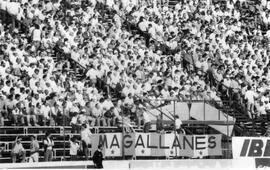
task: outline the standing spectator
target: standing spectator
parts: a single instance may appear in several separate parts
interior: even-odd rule
[[[77,160],[77,154],[80,147],[80,146],[77,141],[75,136],[73,136],[70,140],[70,152],[71,160],[73,161]]]
[[[145,108],[143,108],[143,113],[144,127],[143,129],[144,133],[148,133],[151,127],[151,120],[148,114],[149,113],[147,113]]]
[[[102,169],[103,167],[102,160],[103,162],[103,156],[102,149],[103,149],[102,145],[99,145],[97,150],[94,152],[93,159],[94,164],[95,168]]]
[[[29,162],[39,162],[39,144],[37,140],[37,137],[33,135],[31,135],[31,139],[30,150],[30,157]]]
[[[20,137],[16,137],[15,143],[13,145],[11,153],[12,161],[14,163],[16,163],[17,159],[21,160],[21,162],[25,162],[25,158],[26,154],[25,150],[21,142],[22,138]]]
[[[177,114],[176,116],[175,114],[175,129],[178,134],[180,134],[182,129],[181,128],[182,122]]]
[[[78,120],[79,116],[78,113],[75,112],[73,118],[72,116],[70,124],[72,128],[71,131],[71,133],[76,133],[74,132],[79,133],[80,127],[79,123],[78,125]]]
[[[85,158],[85,160],[88,160],[89,152],[88,148],[91,146],[91,136],[92,134],[89,128],[86,124],[83,124],[82,126],[81,137],[82,141],[83,151]]]
[[[159,115],[157,116],[156,125],[156,129],[157,133],[162,133],[164,131],[162,122],[161,115]]]
[[[44,156],[45,162],[52,161],[53,157],[53,151],[54,141],[52,139],[51,134],[48,130],[45,134],[44,145]]]
[[[254,91],[250,85],[249,87],[248,85],[247,90],[245,94],[245,98],[247,101],[247,109],[248,109],[247,111],[250,118],[252,118],[252,114],[254,114],[255,99],[257,96],[255,92]]]

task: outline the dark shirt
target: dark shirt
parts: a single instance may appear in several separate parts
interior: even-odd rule
[[[103,168],[103,164],[102,163],[103,159],[103,155],[101,151],[97,150],[96,150],[93,156],[93,161],[97,169],[98,168]]]
[[[159,131],[163,130],[162,120],[161,119],[157,119],[156,123],[156,127],[157,131]]]

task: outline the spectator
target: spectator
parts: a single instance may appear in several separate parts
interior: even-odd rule
[[[12,115],[14,120],[15,125],[20,125],[18,124],[23,125],[25,124],[24,115],[25,117],[25,111],[23,107],[21,102],[18,102],[15,107],[12,111]]]
[[[175,114],[175,129],[178,134],[182,133],[182,128],[181,125],[182,127],[182,122],[177,114],[176,116]]]
[[[156,127],[157,133],[162,133],[164,131],[163,127],[162,118],[161,120],[161,115],[158,115],[157,118],[156,123]]]
[[[44,144],[44,158],[45,162],[52,161],[53,157],[53,150],[54,142],[51,136],[51,133],[48,131],[46,131],[45,136],[45,138],[43,142]]]
[[[77,159],[77,154],[80,147],[80,145],[79,145],[77,140],[75,136],[73,136],[70,140],[70,153],[71,159],[72,161],[76,161]]]
[[[151,127],[151,120],[145,108],[143,108],[143,115],[144,125],[143,129],[144,133],[148,133]]]
[[[85,158],[85,160],[88,160],[89,152],[88,148],[91,147],[91,136],[92,134],[89,128],[86,124],[82,124],[81,136],[83,151]]]
[[[103,115],[104,110],[101,108],[100,103],[96,103],[92,111],[93,115],[93,116],[96,120],[97,124],[97,126],[100,126],[101,121],[102,123],[103,124],[101,125],[106,126],[106,121],[104,117],[104,113]]]
[[[250,118],[252,118],[252,114],[254,114],[255,100],[255,99],[257,96],[255,92],[254,91],[250,85],[249,87],[248,85],[247,90],[245,94],[245,98],[247,101],[247,109],[248,109],[247,111],[249,115]]]
[[[21,142],[22,138],[17,136],[12,148],[11,155],[13,164],[14,162],[15,164],[17,160],[20,160],[21,162],[25,162],[26,153],[24,148]]]
[[[78,113],[74,113],[74,115],[71,120],[70,124],[72,128],[71,133],[76,133],[74,132],[79,133],[80,129],[80,125],[78,124],[78,120],[79,116]]]
[[[106,121],[108,126],[109,126],[113,125],[114,127],[116,120],[115,121],[116,117],[115,117],[113,112],[114,108],[115,107],[112,107],[104,113],[105,121]]]
[[[37,140],[37,137],[33,135],[31,135],[31,140],[30,149],[30,153],[29,162],[39,162],[39,144]]]

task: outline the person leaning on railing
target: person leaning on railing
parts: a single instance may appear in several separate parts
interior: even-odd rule
[[[30,153],[29,162],[39,162],[39,144],[37,140],[37,136],[33,135],[31,135],[31,140],[30,149]]]
[[[82,144],[83,148],[83,152],[85,157],[85,160],[88,160],[89,152],[88,148],[91,146],[91,136],[92,134],[88,126],[86,125],[88,124],[84,124],[82,125],[81,136]]]
[[[177,114],[176,116],[175,114],[175,129],[178,134],[182,133],[182,128],[181,125],[182,127],[182,122]]]
[[[46,131],[45,136],[45,138],[43,142],[44,142],[44,158],[45,162],[52,161],[53,157],[53,150],[54,142],[51,136],[51,133],[48,131]]]
[[[79,140],[78,142],[75,136],[73,136],[72,138],[71,136],[69,143],[70,141],[70,152],[71,160],[73,161],[77,160],[77,155],[79,148],[80,150]]]

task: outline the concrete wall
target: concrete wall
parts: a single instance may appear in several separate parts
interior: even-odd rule
[[[105,169],[135,169],[133,170],[142,169],[189,169],[187,170],[196,169],[251,169],[255,169],[255,161],[252,157],[247,159],[199,159],[177,160],[139,160],[121,161],[123,160],[107,161],[105,160],[103,164]],[[66,162],[53,162],[27,163],[5,164],[0,164],[0,169],[57,169],[90,169],[94,167],[92,161],[76,161],[74,162],[68,161]]]

